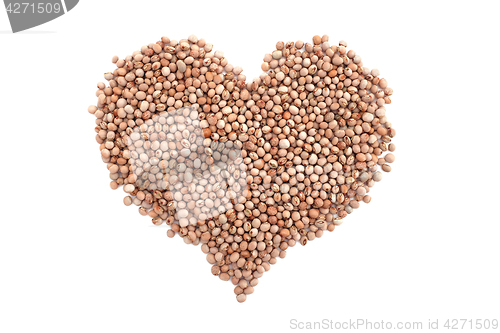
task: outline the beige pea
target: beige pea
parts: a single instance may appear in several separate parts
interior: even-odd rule
[[[395,157],[394,154],[390,153],[389,153],[387,154],[386,154],[384,158],[387,163],[393,163],[395,161]]]
[[[124,198],[123,201],[126,206],[130,206],[132,203],[132,198],[129,196],[128,196]]]
[[[273,59],[278,60],[282,57],[282,51],[279,50],[275,50],[272,54]]]

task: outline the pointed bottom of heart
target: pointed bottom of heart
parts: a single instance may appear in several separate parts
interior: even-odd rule
[[[229,281],[235,286],[234,291],[236,295],[236,300],[241,303],[246,301],[248,295],[253,294],[255,289],[264,273],[270,270],[272,265],[277,264],[278,258],[283,259],[286,257],[286,248],[294,246],[298,243],[302,245],[306,245],[308,241],[322,236],[323,230],[334,231],[336,225],[342,224],[343,219],[336,219],[329,224],[324,221],[318,220],[318,225],[323,228],[318,230],[313,234],[303,236],[298,232],[291,235],[291,239],[282,241],[279,235],[270,238],[269,234],[262,233],[256,237],[258,241],[243,241],[239,242],[238,249],[234,250],[224,242],[217,249],[215,241],[221,242],[221,238],[213,237],[213,240],[205,234],[197,238],[193,237],[197,246],[202,240],[201,249],[206,255],[207,262],[212,265],[211,270],[212,275],[219,277],[222,281]],[[172,229],[166,234],[170,237],[176,236]],[[190,239],[188,235],[182,237],[186,243],[190,243]],[[218,235],[220,231],[213,232]],[[227,239],[228,235],[223,235]],[[298,238],[297,242],[294,238]],[[267,229],[267,226],[262,229]]]

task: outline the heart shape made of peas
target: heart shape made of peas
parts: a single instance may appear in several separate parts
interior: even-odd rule
[[[233,67],[221,51],[212,52],[212,45],[193,35],[178,41],[165,37],[134,52],[123,59],[112,57],[116,68],[104,75],[109,84],[98,83],[97,103],[87,110],[96,117],[96,139],[110,174],[112,190],[121,186],[126,193],[125,205],[137,205],[141,215],[150,216],[155,225],[170,224],[167,236],[179,234],[187,244],[200,244],[214,275],[235,285],[237,302],[244,302],[264,273],[280,258],[285,258],[287,248],[319,238],[325,230],[332,231],[362,202],[369,203],[371,199],[368,193],[374,184],[382,179],[381,171],[390,172],[396,146],[391,142],[396,133],[387,119],[385,105],[391,103],[392,90],[377,69],[364,68],[361,58],[342,41],[332,47],[327,36],[314,36],[311,42],[277,42],[275,50],[264,56],[261,76],[248,83],[240,67]]]

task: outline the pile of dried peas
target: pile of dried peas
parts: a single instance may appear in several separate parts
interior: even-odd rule
[[[277,42],[275,51],[265,55],[260,77],[248,83],[240,67],[233,67],[219,50],[211,54],[212,45],[192,35],[187,39],[176,41],[165,37],[122,59],[114,56],[112,61],[118,68],[104,75],[109,84],[97,83],[98,106],[90,106],[88,111],[96,116],[96,140],[100,145],[101,155],[109,170],[112,190],[122,185],[128,195],[124,199],[125,205],[136,204],[141,215],[149,215],[157,226],[165,222],[172,227],[167,233],[170,238],[179,233],[186,243],[200,244],[214,275],[235,285],[234,291],[238,302],[245,302],[247,294],[252,294],[259,279],[278,259],[286,257],[286,249],[298,242],[303,245],[322,236],[324,230],[333,231],[361,202],[370,203],[369,189],[383,178],[379,168],[390,173],[395,145],[391,142],[396,133],[385,115],[385,104],[391,104],[392,90],[377,69],[364,68],[361,59],[343,40],[336,46],[329,46],[328,36],[313,36],[313,44],[301,42]],[[241,196],[231,190],[223,192],[216,183],[222,181],[241,191]],[[221,161],[230,166],[214,173],[213,166]],[[221,207],[219,214],[208,214],[208,207]],[[241,156],[233,154],[231,148],[239,149]]]

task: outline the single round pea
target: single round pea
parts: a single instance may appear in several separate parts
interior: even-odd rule
[[[395,157],[394,154],[390,153],[389,153],[387,154],[386,154],[384,158],[387,163],[393,163],[395,161]]]
[[[376,182],[378,182],[382,180],[382,173],[379,171],[378,171],[374,173],[372,179]]]

